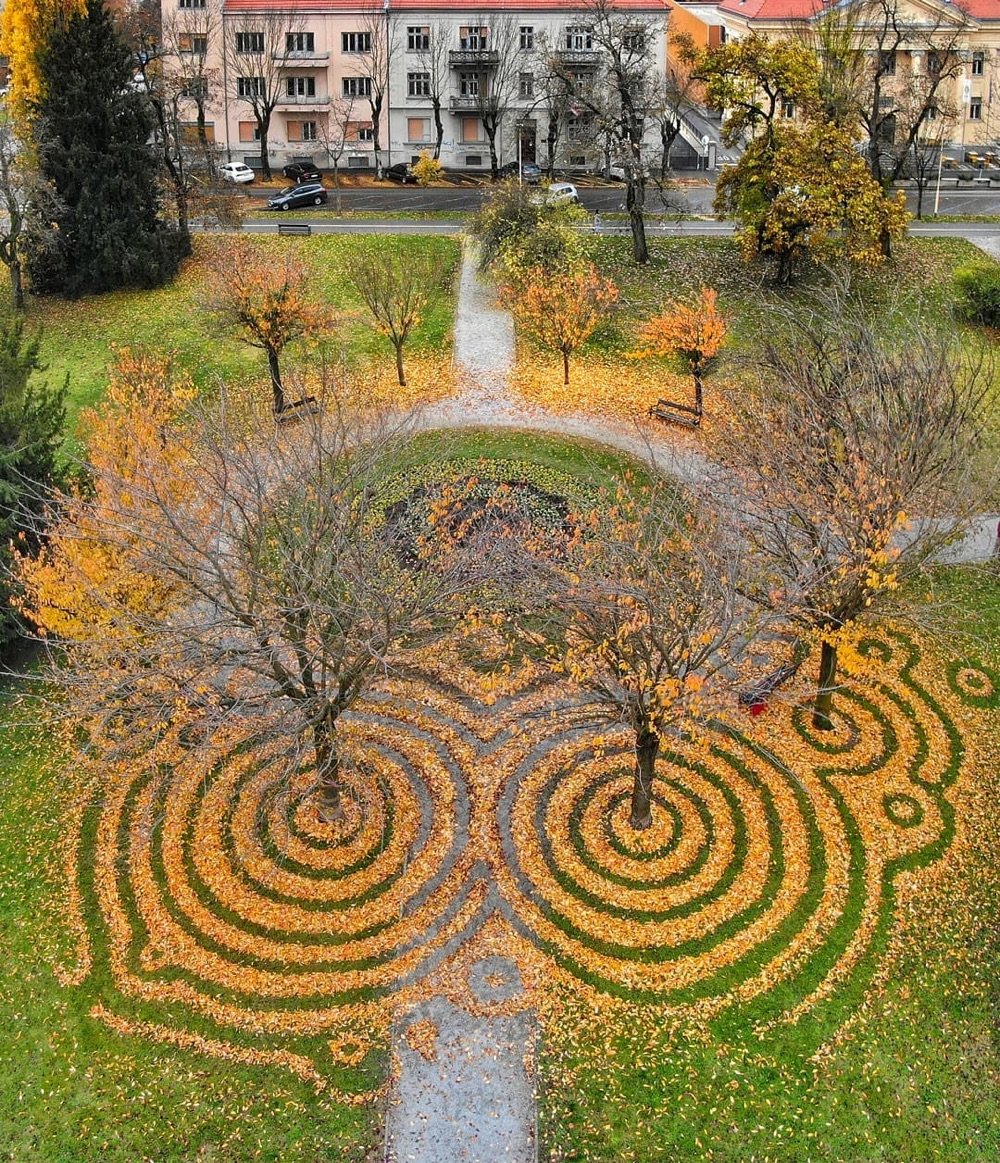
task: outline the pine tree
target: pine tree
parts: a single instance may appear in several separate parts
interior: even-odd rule
[[[64,391],[29,385],[29,376],[39,368],[39,343],[37,337],[25,340],[22,323],[18,321],[0,327],[0,649],[7,645],[17,632],[17,618],[12,608],[11,545],[15,544],[21,552],[36,553],[41,544],[46,492],[61,481],[61,467],[57,461],[64,423]]]
[[[35,291],[63,293],[69,296],[130,286],[157,286],[175,273],[180,251],[178,236],[161,219],[157,186],[157,161],[149,141],[153,127],[148,103],[135,80],[134,61],[100,0],[88,0],[85,13],[73,15],[54,30],[40,56],[41,92],[34,106],[33,126],[42,176],[49,182],[49,198],[39,199],[33,217],[28,253],[29,270]]]

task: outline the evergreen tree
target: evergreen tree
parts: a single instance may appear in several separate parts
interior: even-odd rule
[[[17,618],[12,608],[11,545],[16,544],[21,551],[36,553],[41,544],[46,494],[54,485],[61,483],[62,471],[57,459],[64,423],[64,389],[57,390],[29,385],[30,373],[39,369],[38,338],[25,339],[21,321],[0,325],[0,649],[7,645],[17,632]]]
[[[40,198],[34,212],[28,251],[29,270],[35,291],[63,293],[69,296],[130,286],[157,286],[175,273],[181,248],[178,237],[161,219],[157,186],[157,160],[150,143],[153,126],[149,103],[135,79],[135,62],[100,0],[87,0],[86,11],[69,17],[55,28],[40,56],[41,93],[34,105],[33,125],[41,172],[49,186],[49,198]]]

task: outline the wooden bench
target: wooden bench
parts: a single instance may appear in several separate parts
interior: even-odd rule
[[[739,693],[738,700],[739,706],[757,715],[767,708],[769,698],[781,686],[796,673],[798,667],[793,661],[783,664],[752,686]]]
[[[285,223],[283,222],[278,224],[278,235],[311,235],[312,227],[309,223]]]
[[[659,399],[656,404],[648,408],[648,413],[651,417],[693,428],[699,427],[701,422],[701,415],[696,408],[664,399]]]
[[[318,400],[313,396],[307,396],[298,400],[286,403],[282,411],[274,413],[275,423],[282,424],[292,422],[307,414],[315,415],[319,413],[321,409]]]

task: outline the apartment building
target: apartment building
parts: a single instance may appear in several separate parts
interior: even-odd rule
[[[770,36],[795,35],[829,17],[831,12],[850,10],[856,37],[873,52],[890,43],[880,32],[886,7],[892,14],[900,35],[881,63],[883,93],[880,100],[890,112],[895,102],[901,106],[953,55],[958,57],[959,68],[949,67],[935,110],[946,122],[941,129],[945,142],[958,147],[989,146],[1000,140],[1000,0],[873,0],[835,5],[826,0],[722,0],[712,3],[676,1],[675,29],[691,32],[697,43],[713,46],[740,38],[751,31]],[[928,134],[935,134],[938,128],[929,122]],[[789,107],[787,115],[794,118],[796,112]]]
[[[552,81],[553,63],[583,89],[597,84],[603,56],[581,0],[497,0],[477,7],[451,0],[237,0],[162,0],[164,61],[181,79],[181,113],[192,134],[200,130],[232,159],[258,165],[261,132],[265,132],[271,164],[280,167],[288,157],[308,153],[325,166],[334,154],[344,169],[371,169],[413,159],[440,146],[440,159],[446,167],[489,171],[491,137],[501,165],[514,159],[545,161],[551,154],[560,167],[591,170],[602,163],[606,149],[585,101],[576,101]],[[615,16],[642,41],[654,73],[665,65],[669,6],[662,0],[615,0]]]

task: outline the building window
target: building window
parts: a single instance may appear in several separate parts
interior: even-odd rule
[[[263,97],[265,94],[265,83],[263,77],[237,77],[237,92],[238,96],[246,98]]]
[[[187,79],[181,84],[181,97],[197,99],[204,99],[208,97],[208,85],[207,78],[203,77],[196,77]]]
[[[179,0],[179,7],[182,9],[200,9],[206,7],[206,0]]]
[[[430,30],[429,26],[409,26],[407,29],[407,47],[408,51],[427,51],[430,47]]]
[[[483,163],[482,155],[466,155],[465,161],[466,167],[480,167]]]
[[[928,121],[933,121],[937,119],[938,115],[938,110],[935,104],[927,107],[925,116]]]
[[[429,142],[431,139],[430,124],[431,125],[430,119],[420,118],[409,118],[407,122],[407,141],[415,143]]]
[[[316,93],[316,82],[314,77],[300,76],[286,78],[286,90],[287,96],[292,97],[302,96],[313,97]]]
[[[264,52],[264,34],[260,31],[244,31],[235,33],[235,42],[236,52],[240,54],[259,54]]]
[[[970,120],[982,120],[982,97],[975,97],[970,100],[969,111],[968,115]]]
[[[533,50],[534,44],[534,31],[533,26],[521,26],[519,31],[520,33],[519,45],[521,50],[529,51]]]
[[[482,140],[481,133],[482,126],[480,120],[474,117],[466,117],[462,119],[462,142],[477,142]]]
[[[239,124],[239,140],[242,142],[255,142],[260,140],[260,128],[257,122],[253,121],[241,121]]]
[[[363,142],[374,142],[374,127],[369,123],[358,127],[355,140]]]
[[[795,115],[795,106],[793,101],[786,99],[782,101],[782,117],[786,119],[793,119]]]
[[[982,76],[984,72],[984,66],[985,56],[984,52],[975,52],[972,54],[971,67],[972,76]]]
[[[591,50],[593,45],[591,29],[583,26],[572,26],[567,28],[565,45],[568,50],[582,51]]]
[[[529,99],[534,97],[534,78],[532,73],[521,73],[519,76],[519,97],[523,99]]]
[[[315,142],[317,138],[317,123],[313,121],[288,121],[286,127],[288,142]]]
[[[461,27],[459,30],[460,50],[479,51],[487,49],[488,35],[488,27]]]
[[[369,158],[364,155],[348,155],[347,163],[349,169],[354,169],[369,168]]]
[[[294,32],[286,34],[286,53],[311,53],[315,51],[315,36],[313,32]]]
[[[476,73],[459,73],[459,85],[460,95],[464,97],[480,97],[481,81],[480,74]]]
[[[926,65],[927,75],[935,76],[939,74],[941,69],[941,59],[940,55],[937,51],[931,50],[927,52]]]
[[[371,93],[371,77],[344,77],[342,80],[342,93],[344,97],[354,98],[363,97],[369,97]]]
[[[430,89],[431,77],[429,72],[412,72],[407,74],[407,93],[409,97],[430,97]]]
[[[880,74],[888,76],[894,76],[896,72],[896,55],[895,50],[888,50],[879,53],[879,62]]]
[[[640,28],[628,28],[623,30],[622,35],[622,45],[629,52],[633,54],[640,54],[645,52],[646,44],[646,38],[644,30]]]
[[[342,34],[342,52],[347,53],[369,53],[371,50],[371,32],[346,32]]]
[[[185,54],[206,55],[208,43],[206,33],[181,33],[178,37],[178,51]]]

